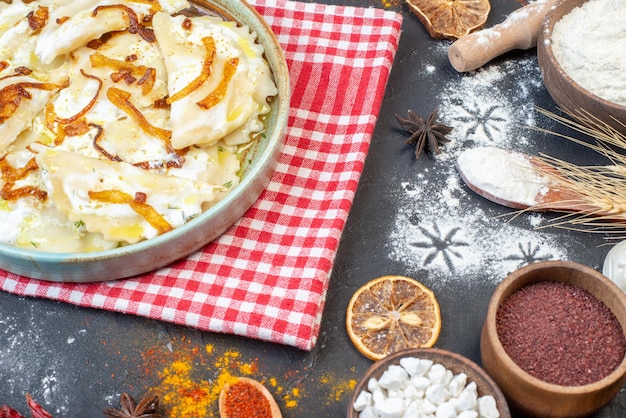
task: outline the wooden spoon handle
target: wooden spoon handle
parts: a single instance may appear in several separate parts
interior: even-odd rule
[[[450,47],[448,51],[449,60],[453,67],[459,72],[471,71],[480,67],[503,53],[516,49],[528,49],[536,46],[538,36],[546,13],[557,0],[538,0],[513,12],[502,22],[490,28],[471,33],[456,40]]]

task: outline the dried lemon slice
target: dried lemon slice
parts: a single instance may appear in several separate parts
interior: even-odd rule
[[[425,26],[431,36],[437,39],[447,39],[454,40],[483,27],[488,17],[491,8],[489,0],[406,0],[407,4]]]
[[[432,291],[416,280],[401,276],[384,276],[369,282],[355,292],[348,305],[346,317],[346,326],[348,334],[353,343],[362,354],[373,360],[377,360],[402,349],[422,347],[432,347],[438,338],[441,327],[441,318],[439,305]]]

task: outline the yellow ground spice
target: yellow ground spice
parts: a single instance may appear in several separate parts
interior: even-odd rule
[[[356,386],[357,382],[355,379],[351,379],[337,378],[336,376],[329,374],[325,374],[320,377],[320,382],[322,386],[328,388],[328,395],[327,404],[335,403],[342,400],[345,396],[349,396],[354,390]]]
[[[288,389],[283,386],[278,384],[278,380],[274,377],[271,377],[267,382],[270,387],[272,387],[274,392],[277,397],[281,398],[284,403],[284,407],[289,409],[298,408],[298,400],[300,397],[300,389],[297,387],[292,387]]]
[[[195,381],[191,376],[192,366],[189,361],[178,360],[173,362],[170,366],[164,368],[160,375],[162,379],[161,388],[165,393],[161,396],[164,405],[170,406],[170,411],[169,416],[172,418],[182,417],[197,418],[205,417],[217,398],[213,398],[210,391],[211,385],[209,382],[202,380]]]
[[[258,367],[255,362],[241,362],[241,353],[234,350],[225,351],[211,362],[207,361],[207,356],[212,356],[216,353],[213,345],[207,343],[203,353],[196,349],[188,353],[180,352],[175,355],[175,359],[158,373],[162,383],[152,391],[161,398],[161,405],[168,413],[168,418],[206,418],[219,416],[218,401],[220,392],[226,384],[234,383],[237,377],[250,375],[258,371]],[[196,379],[194,371],[199,364],[201,369],[216,370],[217,376],[210,380]]]
[[[306,371],[298,369],[289,371],[283,376],[271,376],[263,377],[263,371],[259,369],[259,358],[244,358],[240,352],[234,349],[219,349],[210,344],[198,346],[187,338],[172,341],[166,348],[156,346],[141,353],[143,364],[139,369],[147,376],[155,374],[160,383],[146,391],[159,397],[161,412],[169,418],[219,418],[218,402],[220,393],[224,386],[235,382],[238,377],[245,376],[255,378],[268,387],[279,403],[282,410],[297,409],[301,400],[306,397],[302,387],[304,381],[311,381],[312,376],[301,376]],[[316,379],[315,383],[323,398],[319,400],[327,405],[342,401],[354,391],[357,381],[345,376],[340,377],[333,373],[326,373]]]

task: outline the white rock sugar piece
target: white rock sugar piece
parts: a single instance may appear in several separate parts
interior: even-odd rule
[[[453,377],[449,384],[449,388],[450,392],[453,397],[458,397],[461,393],[467,383],[467,375],[464,373],[459,373]]]
[[[359,414],[359,418],[496,418],[499,414],[495,400],[492,396],[478,397],[476,382],[469,382],[466,373],[455,374],[443,365],[430,361],[422,362],[422,359],[406,358],[400,361],[400,365],[392,365],[382,372],[380,379],[372,378],[367,381],[367,389],[358,394],[352,406]]]
[[[377,415],[375,411],[374,410],[373,406],[369,406],[364,409],[364,410],[360,412],[359,417],[360,418],[377,418]]]
[[[423,375],[430,366],[425,367],[425,365],[420,367],[421,360],[417,358],[413,357],[405,357],[400,359],[399,363],[407,372],[411,377],[418,375]]]
[[[439,364],[433,364],[429,371],[428,372],[428,378],[434,383],[443,383],[446,376],[446,372],[447,370],[443,365]]]
[[[366,407],[372,403],[372,394],[366,391],[361,391],[355,400],[353,404],[353,408],[357,411],[363,411]]]
[[[447,402],[445,402],[438,406],[436,413],[436,418],[457,418],[457,414],[454,407],[451,403]]]
[[[427,389],[431,382],[427,377],[423,376],[418,376],[416,377],[415,377],[410,380],[410,384],[417,389],[423,392]]]
[[[378,384],[383,388],[389,390],[397,390],[401,388],[408,379],[409,375],[403,367],[399,365],[391,365],[381,376],[378,381]]]
[[[379,418],[400,418],[404,411],[404,404],[401,398],[385,398],[382,402],[374,404],[374,410]]]
[[[367,388],[370,392],[374,392],[378,387],[378,380],[375,378],[370,378],[368,381]]]
[[[493,396],[487,395],[488,396],[483,396],[478,399],[478,407],[479,413],[481,417],[490,418],[498,418],[500,415],[497,409],[495,398]]]
[[[536,198],[545,192],[550,179],[538,174],[531,164],[527,157],[522,154],[507,151],[493,147],[479,147],[462,151],[457,160],[457,167],[466,182],[501,200],[516,202],[523,205],[531,206],[537,203]]]
[[[435,405],[440,405],[450,399],[451,395],[447,387],[439,383],[436,383],[429,386],[426,390],[425,394],[427,399]]]

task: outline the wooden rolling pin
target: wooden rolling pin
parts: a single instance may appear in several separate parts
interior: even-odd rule
[[[448,51],[449,60],[453,67],[459,72],[471,71],[480,67],[503,53],[516,49],[528,49],[536,46],[538,36],[544,19],[547,12],[557,0],[538,0],[512,12],[503,22],[492,27],[468,34],[455,41],[450,47]]]

